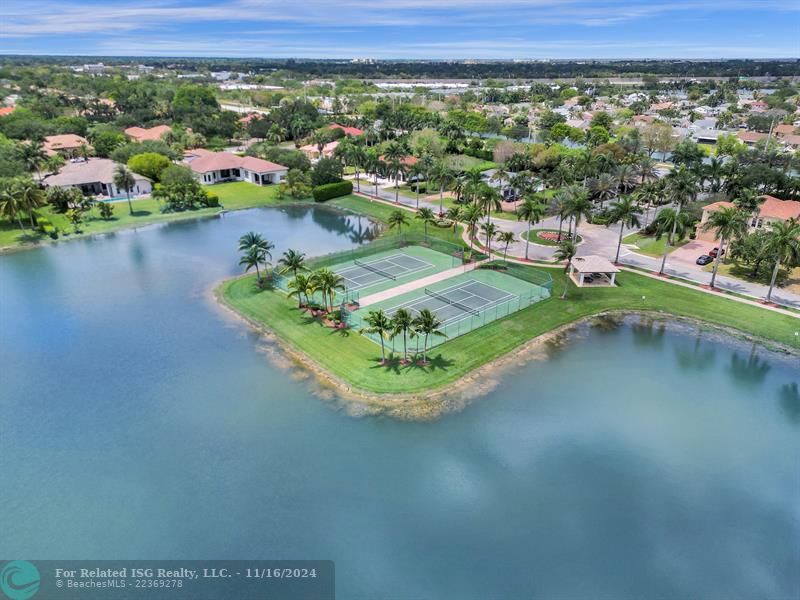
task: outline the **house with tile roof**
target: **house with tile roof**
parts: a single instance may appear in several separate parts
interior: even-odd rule
[[[343,131],[347,136],[360,136],[364,134],[364,131],[360,129],[355,127],[345,126],[335,123],[329,125],[328,129],[339,129]]]
[[[784,200],[765,194],[756,212],[750,218],[748,225],[749,231],[752,232],[766,227],[770,227],[773,223],[784,222],[792,218],[800,219],[800,201]],[[708,220],[712,213],[722,208],[735,207],[734,202],[720,201],[704,206],[701,220],[697,227],[697,239],[708,241],[717,242],[716,236],[713,231],[703,231],[703,226]]]
[[[201,183],[206,184],[213,184],[228,181],[245,181],[259,185],[267,185],[280,183],[286,176],[288,168],[284,166],[254,157],[248,156],[243,157],[229,152],[213,152],[201,149],[194,149],[184,154],[184,161]]]
[[[121,198],[126,196],[126,191],[118,188],[114,183],[114,175],[117,168],[120,164],[112,160],[103,158],[90,158],[88,159],[74,159],[66,163],[57,174],[47,176],[43,180],[43,184],[48,187],[77,188],[85,195],[92,196]],[[135,186],[129,193],[133,197],[151,193],[152,185],[148,179],[134,172]]]
[[[61,135],[54,135],[45,137],[42,145],[43,149],[48,156],[59,154],[67,158],[76,156],[82,146],[90,149],[91,147],[86,139],[81,136],[73,134],[63,134]]]
[[[160,125],[149,128],[131,127],[124,130],[126,136],[133,141],[137,142],[161,140],[163,135],[172,129],[169,125]]]

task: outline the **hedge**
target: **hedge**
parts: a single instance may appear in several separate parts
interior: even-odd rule
[[[493,161],[493,152],[488,150],[477,149],[466,147],[463,152],[465,155],[487,161]]]
[[[335,198],[352,194],[353,188],[352,181],[341,181],[334,183],[326,184],[314,187],[312,193],[313,197],[316,202],[323,202]]]

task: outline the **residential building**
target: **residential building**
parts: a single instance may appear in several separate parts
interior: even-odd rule
[[[766,194],[756,212],[749,218],[748,227],[751,232],[771,225],[777,222],[784,222],[792,218],[800,219],[800,201],[782,200]],[[713,231],[703,231],[703,226],[708,220],[712,213],[726,207],[735,207],[734,202],[720,201],[704,206],[701,220],[697,227],[697,239],[717,242],[716,236]]]
[[[70,158],[78,155],[82,146],[88,149],[91,148],[87,140],[80,136],[72,134],[64,134],[44,137],[43,148],[48,157],[56,154],[60,154],[66,158]]]
[[[339,129],[343,131],[347,136],[360,136],[364,134],[364,131],[360,129],[355,127],[345,126],[338,124],[334,123],[328,126],[329,129]]]
[[[185,153],[185,162],[202,184],[213,184],[226,181],[247,181],[259,185],[279,184],[286,176],[288,168],[284,166],[254,157],[246,156],[242,157],[232,153],[224,152],[213,152],[201,149],[194,149]]]
[[[160,140],[164,134],[172,129],[169,125],[159,125],[150,128],[132,127],[125,129],[124,134],[133,141],[138,142]]]
[[[75,159],[66,163],[64,167],[56,174],[48,176],[43,179],[43,184],[48,187],[52,186],[66,188],[72,187],[80,189],[84,195],[111,197],[121,197],[126,196],[126,191],[118,188],[113,182],[115,172],[119,164],[109,159],[101,158],[92,158],[88,159]],[[151,182],[146,178],[134,172],[135,183],[134,188],[129,192],[132,197],[150,193],[152,189]]]
[[[300,151],[303,152],[310,161],[315,161],[322,157],[328,158],[332,157],[339,144],[337,140],[324,145],[321,152],[318,145],[314,144],[308,144],[299,148]]]

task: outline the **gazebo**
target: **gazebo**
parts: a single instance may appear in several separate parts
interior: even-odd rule
[[[577,286],[582,287],[592,286],[593,287],[615,287],[615,274],[621,271],[609,259],[594,255],[588,255],[573,258],[570,270],[570,276]]]

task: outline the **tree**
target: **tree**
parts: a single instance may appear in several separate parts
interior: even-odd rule
[[[669,254],[672,244],[684,238],[688,230],[692,223],[691,219],[686,213],[682,213],[679,208],[665,208],[660,211],[654,222],[657,240],[666,234],[667,238],[660,268],[659,274],[663,274],[665,269],[667,255]]]
[[[133,213],[132,205],[130,197],[130,193],[136,183],[134,175],[131,172],[125,165],[117,165],[114,172],[113,178],[113,182],[116,187],[125,191],[129,208],[129,214],[132,215]]]
[[[161,154],[148,152],[132,156],[128,161],[127,165],[131,170],[144,176],[154,181],[159,181],[162,173],[166,169],[172,164],[169,158]]]
[[[433,212],[430,208],[423,207],[418,210],[415,218],[421,220],[424,226],[424,234],[427,239],[427,232],[428,224],[435,224],[437,220]]]
[[[585,190],[581,186],[574,185],[569,187],[565,190],[569,198],[567,208],[567,214],[574,223],[573,241],[576,241],[578,236],[578,228],[582,218],[589,218],[592,213],[592,204]]]
[[[535,197],[527,196],[516,210],[518,220],[525,220],[528,226],[526,235],[525,258],[529,259],[529,240],[533,226],[541,221],[545,214],[546,210],[546,206]]]
[[[298,300],[298,308],[302,308],[303,304],[303,297],[306,297],[306,305],[308,305],[312,287],[312,282],[310,277],[302,274],[296,274],[294,278],[288,282],[289,294],[290,297],[297,296]]]
[[[335,297],[337,290],[343,291],[345,289],[344,278],[327,268],[321,268],[312,274],[313,287],[317,289],[322,293],[323,301],[326,310],[332,311]],[[328,306],[328,299],[330,303]]]
[[[602,173],[599,177],[589,181],[589,187],[593,195],[599,202],[602,209],[604,202],[616,196],[617,192],[617,182],[613,175],[609,173]]]
[[[364,321],[368,326],[359,330],[360,334],[368,333],[378,335],[381,343],[381,365],[386,364],[385,351],[385,345],[384,341],[391,333],[393,329],[393,323],[383,310],[368,311]]]
[[[670,151],[674,145],[674,139],[672,136],[672,127],[666,123],[654,122],[655,123],[644,125],[640,130],[640,138],[650,158],[656,152],[665,153]]]
[[[504,244],[504,248],[503,259],[505,262],[507,259],[507,251],[510,244],[515,241],[516,237],[515,233],[511,231],[502,231],[497,237],[498,241]]]
[[[402,334],[403,338],[404,356],[403,362],[407,362],[407,358],[408,354],[407,349],[407,335],[412,329],[413,319],[411,314],[407,308],[400,308],[391,316],[392,337]]]
[[[427,308],[423,308],[419,313],[412,323],[415,334],[423,336],[423,344],[422,363],[427,364],[427,354],[428,340],[430,335],[446,337],[446,334],[441,330],[442,322],[438,320],[435,314]]]
[[[21,177],[13,179],[12,188],[12,192],[16,197],[18,206],[24,211],[28,213],[31,229],[35,228],[35,220],[34,218],[35,210],[46,204],[45,195],[42,189],[30,178]]]
[[[37,173],[37,179],[41,181],[41,175],[40,170],[47,158],[47,156],[40,142],[31,141],[31,142],[21,144],[19,149],[20,157],[27,167],[29,171]]]
[[[99,202],[99,209],[100,215],[103,220],[109,220],[113,215],[114,206],[109,202]]]
[[[264,259],[264,252],[255,246],[250,246],[245,249],[243,254],[240,259],[239,264],[245,267],[245,272],[248,272],[251,268],[255,268],[257,272],[257,284],[260,289],[262,286],[262,281],[260,273],[260,265]]]
[[[491,211],[500,211],[502,206],[499,192],[494,188],[482,182],[478,187],[476,195],[476,202],[485,212],[488,221],[491,222]]]
[[[401,235],[403,226],[408,226],[409,224],[408,218],[403,210],[398,209],[391,212],[387,219],[387,223],[390,230],[396,228]]]
[[[462,219],[467,225],[467,230],[470,243],[470,248],[472,251],[473,245],[473,240],[476,236],[477,224],[482,215],[481,209],[477,205],[471,204],[462,210]]]
[[[765,302],[770,302],[778,273],[782,264],[791,267],[800,264],[800,222],[796,219],[790,219],[786,221],[774,223],[771,229],[767,245],[767,251],[775,257],[775,264]]]
[[[715,287],[715,281],[721,259],[724,252],[727,241],[740,238],[746,235],[747,227],[747,214],[735,207],[724,207],[711,213],[703,227],[704,232],[713,230],[720,241],[719,249],[716,256],[710,284],[711,289]]]
[[[19,198],[15,192],[14,180],[9,178],[0,180],[0,214],[10,220],[16,220],[20,229],[24,231],[24,226],[20,216],[22,208]]]
[[[318,186],[341,181],[343,172],[341,163],[337,159],[323,157],[315,164],[312,173],[312,185]]]
[[[266,269],[268,261],[272,259],[271,251],[275,245],[263,238],[262,235],[252,231],[243,235],[239,238],[238,247],[239,251],[244,252],[248,262],[253,258],[257,258],[259,263],[263,263]],[[261,281],[260,272],[257,265],[250,265],[247,270],[255,266],[257,270],[259,287],[261,287]],[[244,257],[240,263],[245,265]]]
[[[281,258],[278,260],[278,264],[281,265],[280,273],[285,273],[291,271],[296,278],[299,271],[307,270],[305,263],[305,254],[301,252],[292,249],[288,249],[283,253]]]
[[[617,247],[615,259],[615,264],[619,262],[619,256],[625,227],[631,228],[640,226],[639,216],[641,215],[642,211],[630,196],[625,196],[618,201],[611,205],[609,215],[609,225],[619,223],[620,227]]]
[[[491,254],[491,243],[492,239],[494,239],[498,232],[498,228],[496,224],[490,221],[486,221],[480,225],[481,232],[484,234],[486,241],[486,245],[488,254]]]
[[[446,211],[445,218],[452,222],[453,228],[453,232],[455,233],[457,229],[458,223],[462,217],[462,211],[461,207],[457,206],[453,206]]]
[[[83,211],[79,208],[73,208],[67,211],[66,216],[68,220],[73,226],[74,231],[76,234],[81,232],[81,224],[83,221]]]
[[[454,177],[453,173],[444,161],[440,160],[435,163],[428,175],[430,180],[439,186],[440,202],[440,208],[439,206],[440,215],[443,211],[443,194],[445,189],[452,184]]]
[[[572,259],[574,258],[577,252],[577,245],[573,240],[565,239],[558,246],[553,257],[558,261],[566,261],[564,272],[567,273],[570,268]],[[566,294],[566,288],[564,293]]]

